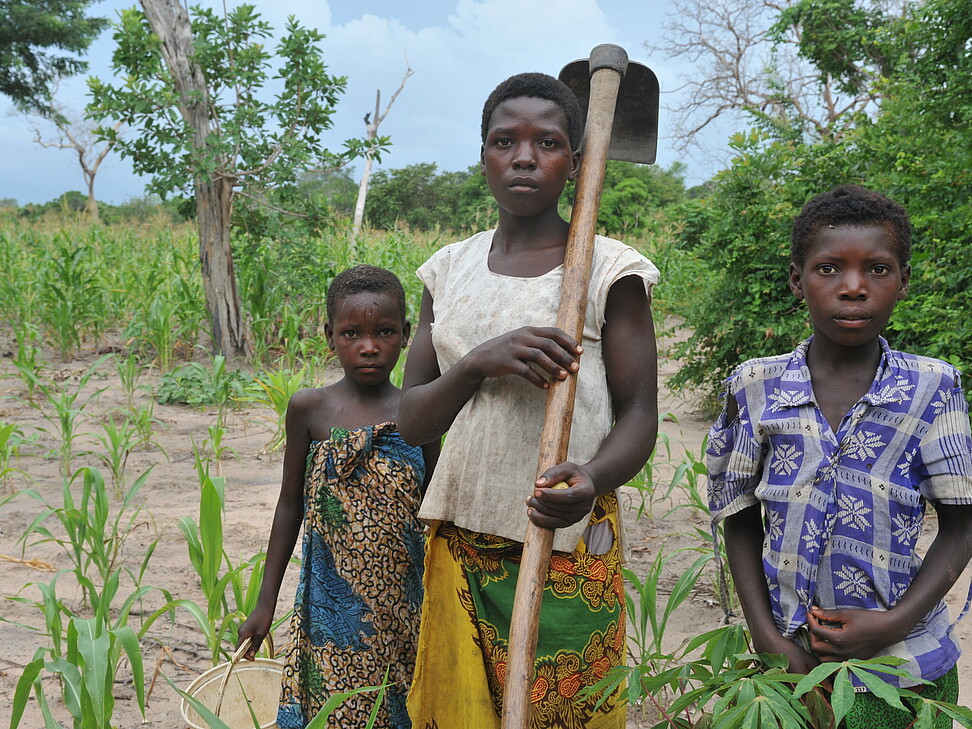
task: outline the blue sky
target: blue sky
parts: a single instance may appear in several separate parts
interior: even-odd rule
[[[695,185],[711,176],[725,159],[723,135],[709,132],[704,144],[711,154],[678,155],[670,147],[664,105],[677,103],[680,77],[692,69],[665,58],[648,58],[643,42],[658,39],[671,6],[667,0],[419,0],[317,0],[310,2],[255,0],[254,6],[274,28],[282,29],[288,15],[294,14],[304,25],[319,28],[326,36],[323,46],[330,72],[348,76],[348,87],[324,143],[337,150],[344,139],[364,135],[363,115],[374,108],[376,89],[382,89],[382,106],[400,82],[408,61],[414,72],[379,131],[392,137],[393,146],[381,165],[393,169],[420,162],[435,162],[442,171],[464,169],[479,159],[479,117],[483,101],[499,81],[520,71],[542,71],[556,75],[564,64],[587,55],[599,43],[615,43],[625,48],[632,60],[648,64],[659,78],[662,93],[658,163],[665,168],[679,158],[688,165],[688,182]],[[11,112],[0,116],[0,152],[7,163],[0,181],[0,198],[14,198],[20,203],[49,201],[66,190],[83,188],[83,179],[72,151],[41,148],[35,143],[26,118]],[[113,154],[106,159],[97,177],[96,192],[100,200],[116,203],[144,194],[144,180],[135,177],[126,161]],[[111,34],[107,31],[93,46],[89,57],[91,74],[110,79]],[[83,79],[66,82],[59,96],[69,108],[80,110],[86,101]],[[92,5],[92,13],[115,19],[118,9],[134,5],[120,0],[103,0]],[[11,110],[11,104],[0,96],[0,109]],[[221,7],[211,0],[201,3]]]

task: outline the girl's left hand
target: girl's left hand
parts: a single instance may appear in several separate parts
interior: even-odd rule
[[[535,483],[536,488],[527,502],[529,519],[538,526],[553,529],[568,527],[588,516],[598,495],[589,472],[583,467],[573,463],[565,462],[547,469]],[[567,483],[567,488],[554,488],[559,483]]]
[[[823,662],[837,662],[852,658],[863,659],[871,658],[881,650],[902,640],[901,631],[893,611],[878,611],[855,609],[825,610],[814,605],[808,612],[809,648]]]

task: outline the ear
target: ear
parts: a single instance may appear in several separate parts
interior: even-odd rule
[[[799,300],[803,300],[804,296],[801,277],[801,271],[792,261],[789,265],[789,284],[792,294]]]
[[[900,301],[906,298],[909,290],[911,271],[911,265],[907,263],[902,270],[901,275],[901,283],[896,299]]]
[[[486,175],[485,160],[485,144],[481,145],[480,162],[480,173],[483,177]]]
[[[334,350],[333,333],[333,328],[330,321],[326,321],[324,325],[324,330],[325,336],[329,349],[333,351]]]
[[[411,331],[411,321],[405,320],[403,327],[403,332],[402,349],[405,349],[408,345],[410,337]]]
[[[568,175],[568,180],[575,180],[579,172],[580,160],[580,150],[573,152],[572,157],[571,169]]]

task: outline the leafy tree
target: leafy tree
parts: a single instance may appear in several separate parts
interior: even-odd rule
[[[633,163],[610,160],[606,165],[604,185],[598,217],[598,226],[608,235],[624,237],[644,227],[649,216],[664,207],[681,201],[685,195],[683,176],[684,164],[676,161],[668,171],[652,166],[638,165]]]
[[[0,0],[0,93],[9,97],[22,112],[54,114],[50,101],[51,87],[59,79],[86,71],[87,63],[73,55],[84,53],[92,42],[107,25],[106,19],[87,17],[86,12],[92,0]]]
[[[337,168],[369,149],[379,152],[389,141],[380,136],[369,146],[359,140],[347,140],[341,153],[332,153],[322,145],[322,134],[331,127],[334,108],[347,80],[327,73],[320,44],[323,36],[290,18],[285,33],[272,52],[266,45],[273,32],[249,4],[236,6],[223,17],[206,8],[194,7],[191,18],[177,0],[142,0],[144,11],[124,10],[114,36],[118,45],[111,61],[117,82],[89,81],[93,99],[88,113],[102,121],[121,121],[134,132],[124,138],[102,127],[103,137],[114,142],[121,155],[131,158],[135,172],[150,175],[149,191],[162,196],[183,192],[195,197],[202,272],[214,346],[227,357],[247,356],[250,350],[249,333],[241,309],[230,243],[231,219],[245,217],[249,229],[262,225],[271,231],[266,211],[289,214],[304,222],[319,223],[328,210],[314,207],[306,196],[300,195],[298,182],[305,170]],[[272,81],[275,85],[273,96],[266,86]]]
[[[300,192],[312,200],[311,204],[317,206],[329,206],[334,212],[350,218],[353,214],[358,191],[358,184],[352,176],[352,170],[346,167],[332,170],[316,170],[305,173],[299,181]]]
[[[909,49],[908,62],[902,63],[886,87],[881,116],[860,126],[855,142],[861,167],[875,186],[887,192],[906,207],[915,226],[914,269],[909,297],[899,304],[890,328],[898,345],[944,359],[967,369],[972,363],[972,258],[967,254],[972,247],[972,45],[972,15],[959,5],[941,0],[931,0],[917,10],[916,22],[903,27],[899,46]]]
[[[379,170],[372,178],[366,209],[366,219],[371,227],[381,229],[392,229],[400,222],[412,228],[426,230],[438,227],[454,230],[463,230],[461,190],[475,168],[462,172],[438,172],[436,163],[420,163],[397,169]]]
[[[693,334],[676,351],[686,361],[675,382],[700,384],[712,396],[731,367],[746,358],[784,352],[810,331],[804,309],[791,297],[786,284],[789,230],[793,218],[808,198],[837,184],[853,181],[886,193],[906,207],[914,225],[912,287],[889,324],[888,335],[893,345],[967,366],[972,360],[972,264],[967,252],[972,244],[972,81],[972,17],[948,0],[930,0],[915,10],[915,19],[882,28],[881,46],[870,49],[873,58],[885,57],[887,77],[870,77],[879,90],[880,105],[874,117],[853,116],[841,137],[815,140],[774,135],[765,127],[734,136],[732,145],[737,155],[729,168],[715,177],[708,194],[669,211],[679,222],[676,244],[710,264],[711,278],[697,296],[685,302],[683,316]],[[807,51],[808,59],[828,67],[835,82],[854,83],[869,76],[857,74],[847,60],[858,53],[850,48],[842,59],[829,39],[821,37]],[[870,16],[857,16],[859,35],[870,35]],[[847,30],[839,24],[819,28],[840,38]]]
[[[882,90],[875,80],[889,74],[896,56],[887,53],[887,34],[902,18],[889,10],[890,4],[878,0],[673,0],[674,10],[668,14],[662,42],[646,45],[649,51],[686,60],[692,71],[683,78],[686,91],[677,108],[672,108],[675,144],[684,149],[698,140],[698,133],[720,118],[759,120],[764,126],[775,127],[775,133],[824,139],[839,137],[858,112],[873,112]]]

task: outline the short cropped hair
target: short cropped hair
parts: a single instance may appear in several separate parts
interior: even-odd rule
[[[403,325],[407,318],[404,288],[396,275],[385,269],[370,265],[358,265],[341,272],[333,280],[327,291],[326,298],[326,312],[328,321],[333,321],[334,314],[339,302],[347,297],[362,293],[384,293],[395,299],[400,311]]]
[[[584,123],[579,102],[568,86],[558,79],[546,74],[529,72],[516,75],[506,79],[497,86],[488,97],[483,107],[481,127],[482,141],[485,142],[491,117],[497,107],[503,102],[513,98],[528,97],[546,99],[560,107],[566,117],[569,141],[573,151],[578,150],[581,142]]]
[[[839,225],[858,226],[876,225],[884,227],[893,240],[897,258],[902,266],[908,265],[911,257],[911,243],[912,225],[904,208],[883,194],[852,184],[843,184],[813,198],[806,203],[794,221],[791,236],[791,262],[802,268],[809,248],[822,227]]]

